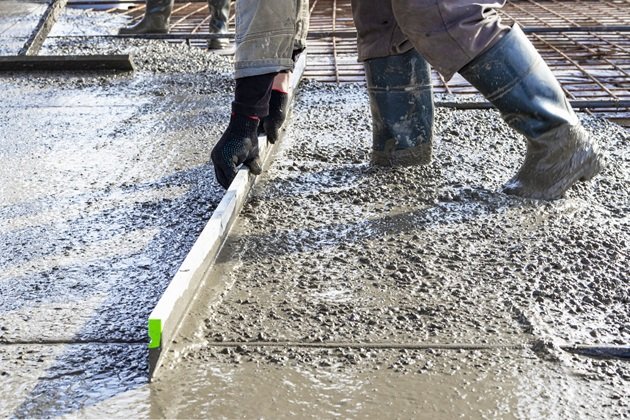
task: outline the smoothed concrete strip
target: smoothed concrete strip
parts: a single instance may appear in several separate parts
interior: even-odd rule
[[[211,267],[223,244],[250,191],[256,180],[256,176],[250,174],[248,168],[241,168],[237,175],[227,190],[223,198],[214,212],[150,315],[148,320],[149,348],[149,379],[156,375],[162,361],[163,356],[168,350],[199,288],[203,283],[205,275]],[[306,61],[306,54],[302,54],[296,63],[295,69],[291,75],[291,89],[295,92],[304,70]],[[272,149],[263,138],[259,145],[263,165],[268,164]]]

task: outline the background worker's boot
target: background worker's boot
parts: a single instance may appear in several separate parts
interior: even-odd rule
[[[118,33],[122,35],[131,34],[160,33],[168,33],[170,17],[172,11],[174,0],[146,0],[146,7],[145,14],[140,22],[132,26],[120,28]]]
[[[210,17],[209,29],[209,33],[214,34],[227,34],[230,5],[230,0],[208,0],[208,5]],[[215,38],[208,40],[208,49],[221,49],[225,47],[228,42],[224,39]]]
[[[567,100],[559,83],[536,50],[517,24],[492,47],[463,68],[459,73],[497,107],[508,125],[527,138],[527,153],[523,164],[519,171],[504,187],[505,193],[538,199],[558,199],[579,180],[588,180],[598,173],[602,166],[602,160],[598,153],[597,147],[589,138]]]
[[[432,93],[430,67],[422,56],[413,49],[403,54],[366,60],[365,64],[366,76],[371,108],[373,128],[373,140],[372,163],[376,165],[401,166],[428,164],[432,158],[432,148],[434,107]]]

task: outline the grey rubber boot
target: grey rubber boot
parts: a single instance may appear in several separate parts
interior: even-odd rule
[[[227,34],[230,5],[230,0],[208,0],[208,5],[210,16],[209,33],[214,34]],[[208,42],[208,49],[223,49],[227,43],[224,39],[210,39]]]
[[[430,67],[422,56],[413,49],[403,54],[366,60],[365,65],[366,75],[373,125],[373,140],[372,163],[376,165],[393,166],[402,166],[428,164],[432,158],[433,128],[434,108],[431,81]]]
[[[534,47],[519,27],[515,25],[502,39],[463,68],[459,73],[474,86],[491,102],[495,105],[508,125],[527,138],[527,153],[523,164],[517,174],[503,187],[506,193],[530,198],[550,200],[560,198],[577,181],[590,179],[600,171],[603,164],[596,145],[592,142],[578,120],[563,92],[561,86]]]
[[[146,11],[141,21],[134,25],[128,27],[120,28],[118,33],[122,35],[129,34],[162,33],[168,33],[170,17],[172,11],[174,0],[146,0]]]

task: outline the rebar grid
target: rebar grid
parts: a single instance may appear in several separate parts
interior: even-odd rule
[[[506,23],[518,22],[525,31],[560,82],[568,97],[575,103],[584,104],[581,108],[600,113],[625,125],[630,125],[630,24],[630,0],[578,0],[570,1],[548,0],[512,0],[500,11]],[[350,0],[311,0],[311,16],[307,67],[303,77],[323,82],[335,83],[364,82],[364,66],[357,62],[356,30],[352,20]],[[183,36],[171,42],[182,42],[186,34],[206,33],[209,20],[207,2],[176,2],[171,21],[171,34]],[[448,83],[437,73],[433,71],[433,81],[435,92],[466,96],[477,94],[476,90],[457,74]],[[139,5],[124,13],[140,19],[144,11],[144,5]],[[187,39],[191,46],[206,47],[206,42],[202,39]],[[229,31],[234,32],[233,11]]]

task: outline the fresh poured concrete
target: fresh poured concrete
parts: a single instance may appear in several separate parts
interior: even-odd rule
[[[286,140],[246,207],[209,280],[221,287],[200,294],[163,376],[147,384],[145,319],[222,195],[208,160],[209,152],[226,124],[232,86],[230,61],[212,54],[157,42],[64,40],[51,39],[44,53],[134,53],[138,71],[133,74],[1,74],[4,92],[0,115],[0,381],[0,417],[176,418],[295,417],[451,418],[456,416],[513,418],[611,418],[628,416],[628,361],[589,358],[560,351],[558,344],[629,345],[628,298],[628,131],[603,121],[581,117],[609,157],[609,167],[595,180],[572,189],[566,199],[549,204],[504,196],[498,188],[518,167],[525,145],[492,111],[445,111],[437,112],[435,162],[427,167],[389,170],[369,167],[370,123],[365,87],[353,85],[338,87],[306,83],[299,94]],[[63,18],[57,31],[85,31],[85,21],[104,31],[114,31],[121,19],[101,14],[72,12]]]
[[[248,203],[208,282],[228,289],[219,297],[211,287],[197,301],[169,368],[154,385],[154,402],[164,417],[287,417],[453,418],[457,416],[512,418],[612,418],[627,415],[630,405],[627,393],[630,372],[627,360],[602,360],[573,355],[559,348],[568,344],[628,345],[629,291],[626,270],[628,250],[628,132],[603,121],[584,118],[584,123],[608,155],[609,166],[597,180],[575,187],[562,201],[538,202],[503,195],[499,186],[519,167],[525,144],[493,111],[437,111],[435,161],[424,168],[380,169],[368,165],[370,142],[369,111],[364,87],[348,85],[337,88],[308,82],[300,91],[286,143]]]
[[[0,399],[0,417],[55,417],[147,384],[147,318],[223,194],[209,163],[209,152],[227,124],[232,93],[232,65],[229,59],[200,50],[158,42],[88,38],[56,38],[59,34],[112,33],[126,20],[108,14],[68,10],[59,20],[41,54],[90,54],[131,53],[138,69],[133,73],[37,73],[0,73],[3,93],[0,105],[0,335],[0,387],[5,393]]]

